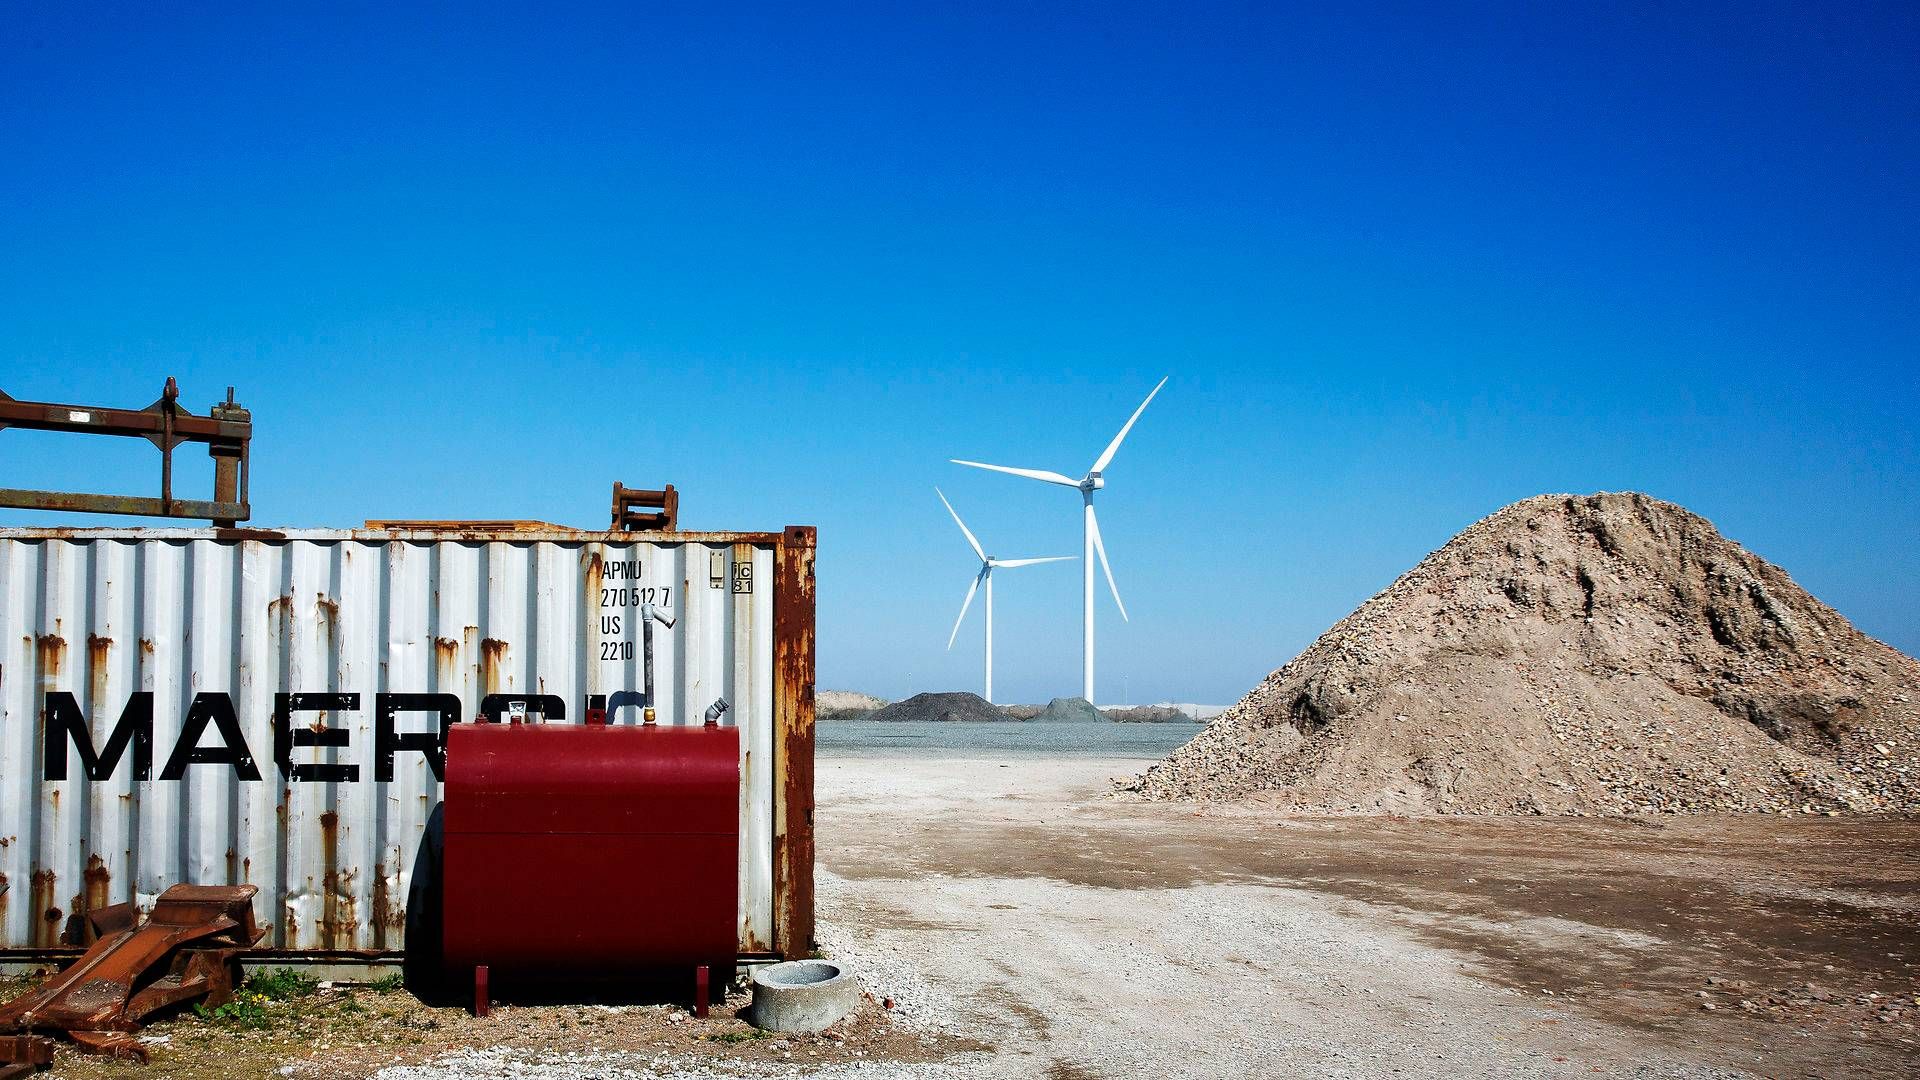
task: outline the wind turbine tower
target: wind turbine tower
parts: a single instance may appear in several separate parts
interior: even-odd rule
[[[1101,536],[1093,502],[1094,493],[1105,488],[1104,473],[1137,420],[1168,380],[1164,377],[1147,396],[1081,479],[1076,480],[1056,472],[1009,467],[951,458],[954,463],[1028,478],[1077,489],[1083,501],[1083,698],[1095,704],[1095,584],[1092,562],[1097,555],[1114,600],[1124,621],[1129,617],[1117,589]]]
[[[949,639],[948,649],[951,649],[977,590],[985,584],[984,609],[985,635],[984,662],[984,699],[991,704],[993,700],[993,574],[994,569],[1010,568],[1069,560],[1073,557],[1051,557],[1003,560],[987,555],[975,536],[968,528],[941,491],[936,486],[936,492],[965,537],[969,545],[981,561],[981,568],[971,583]]]

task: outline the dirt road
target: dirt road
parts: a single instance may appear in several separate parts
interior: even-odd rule
[[[831,951],[857,959],[905,1018],[994,1044],[993,1054],[947,1064],[955,1073],[1006,1076],[1675,1076],[1911,1076],[1920,1073],[1920,824],[1751,816],[1654,820],[1301,818],[1109,797],[1106,779],[1138,770],[1139,761],[1091,758],[881,756],[877,752],[826,757],[818,765],[821,935]]]

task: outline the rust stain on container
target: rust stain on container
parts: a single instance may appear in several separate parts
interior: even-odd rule
[[[84,875],[84,903],[78,906],[86,913],[109,905],[111,874],[103,859],[97,854],[89,854]]]
[[[254,528],[215,528],[213,532],[217,540],[236,542],[283,541],[288,538],[283,531]]]
[[[8,898],[10,894],[10,889],[8,879],[4,873],[0,873],[0,926],[4,926],[8,909]]]
[[[810,955],[814,947],[814,802],[816,597],[815,564],[817,533],[812,527],[790,527],[776,549],[774,623],[776,797],[773,845],[775,935],[780,953],[789,961]]]
[[[384,862],[375,862],[371,887],[373,948],[383,950],[387,948],[387,929],[392,916]]]
[[[326,917],[323,924],[323,942],[326,948],[341,950],[353,950],[358,932],[357,904],[353,891],[353,883],[356,873],[352,868],[339,871],[324,882],[327,892]]]
[[[155,650],[155,644],[152,638],[142,637],[139,642],[139,646],[140,650],[143,655],[152,655]]]
[[[481,641],[481,679],[484,694],[503,692],[500,683],[500,668],[508,648],[508,642],[493,638],[486,638]]]
[[[113,642],[111,638],[90,634],[87,640],[87,680],[95,689],[96,694],[100,694],[104,689],[108,659]]]
[[[329,649],[336,639],[339,614],[339,605],[337,600],[324,594],[316,594],[315,609],[319,624],[319,632]]]
[[[323,947],[331,949],[351,949],[357,927],[357,914],[351,890],[353,870],[342,871],[339,866],[338,851],[340,824],[337,812],[329,810],[320,815],[323,855],[321,940]]]
[[[336,865],[337,848],[338,816],[337,812],[330,810],[322,813],[319,819],[322,832],[323,849],[326,871],[328,875],[332,874]]]
[[[436,637],[434,641],[436,672],[436,686],[445,688],[457,684],[457,664],[459,649],[459,641],[446,637]]]
[[[49,679],[58,678],[64,664],[64,655],[67,643],[64,638],[56,634],[42,634],[35,639],[37,666],[43,678]]]
[[[58,946],[61,926],[64,914],[55,902],[56,877],[54,871],[47,869],[37,869],[32,872],[30,891],[30,910],[38,916],[34,943],[43,949]]]
[[[107,696],[110,671],[108,664],[110,652],[113,643],[111,638],[90,634],[87,641],[86,681],[94,701],[104,701]]]

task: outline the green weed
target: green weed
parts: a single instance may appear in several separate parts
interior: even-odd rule
[[[264,1029],[270,1025],[266,1007],[272,1000],[264,994],[249,990],[241,990],[228,1002],[210,1009],[202,1003],[197,1003],[192,1007],[196,1015],[209,1022],[246,1029]]]
[[[318,980],[304,972],[288,968],[255,971],[246,978],[245,988],[271,1000],[288,1000],[313,994],[318,988]]]

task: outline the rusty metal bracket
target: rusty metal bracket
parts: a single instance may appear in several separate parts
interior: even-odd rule
[[[679,494],[671,483],[660,490],[628,488],[616,480],[613,485],[611,529],[618,531],[676,531],[678,526]]]
[[[20,1077],[24,1077],[50,1065],[53,1059],[54,1045],[53,1040],[40,1036],[25,1035],[0,1037],[0,1080],[15,1080]]]
[[[146,1049],[133,1035],[148,1014],[195,999],[217,1006],[231,999],[238,957],[265,934],[253,921],[252,906],[257,887],[173,885],[160,895],[146,921],[139,923],[129,904],[103,909],[94,925],[103,934],[81,958],[42,986],[0,1006],[0,1033],[16,1033],[12,1040],[0,1040],[0,1065],[19,1062],[41,1052],[42,1032],[65,1033],[83,1052],[146,1061]]]
[[[234,400],[232,386],[225,401],[213,405],[208,416],[197,416],[179,407],[177,383],[169,376],[159,400],[139,411],[17,400],[0,391],[0,429],[10,428],[145,438],[162,452],[160,498],[0,488],[0,507],[211,520],[217,525],[229,526],[248,519],[249,452],[252,429],[250,413]],[[172,482],[172,452],[177,445],[190,442],[205,443],[215,465],[213,500],[175,499]]]

